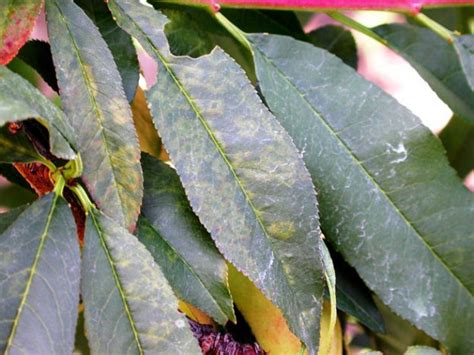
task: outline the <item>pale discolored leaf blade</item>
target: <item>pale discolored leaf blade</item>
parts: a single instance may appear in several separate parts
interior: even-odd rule
[[[471,90],[474,90],[474,35],[464,35],[460,36],[454,37],[454,42],[453,44],[459,57],[460,63],[467,81],[469,83]]]
[[[63,354],[72,353],[79,295],[80,262],[79,245],[76,237],[74,221],[66,203],[54,194],[49,194],[28,207],[15,210],[8,216],[10,224],[7,228],[2,226],[3,231],[0,240],[0,320],[0,349],[1,353],[54,354]]]
[[[141,167],[139,163],[140,153],[137,137],[134,129],[132,115],[121,84],[121,79],[109,49],[95,26],[83,11],[70,0],[47,0],[46,5],[49,37],[59,85],[61,93],[62,103],[77,136],[77,145],[84,164],[84,169],[82,178],[98,207],[108,215],[114,218],[127,228],[133,229],[137,219],[143,193]]]
[[[81,288],[84,305],[85,326],[88,332],[89,346],[94,354],[200,354],[199,347],[188,326],[185,318],[178,313],[177,301],[160,270],[147,250],[137,239],[114,221],[94,209],[89,215],[86,224],[85,246],[83,252],[83,263]]]
[[[474,347],[473,338],[468,334],[474,325],[474,234],[474,196],[467,190],[449,165],[440,142],[420,123],[419,119],[376,86],[366,81],[337,58],[325,51],[287,37],[271,35],[256,35],[249,37],[253,43],[259,82],[267,102],[278,119],[288,131],[301,151],[320,195],[321,223],[325,236],[351,265],[355,267],[368,286],[396,312],[429,334],[446,344],[453,354],[464,354]]]
[[[457,54],[453,45],[441,38],[431,30],[412,25],[404,24],[390,24],[380,26],[373,29],[377,34],[387,41],[388,46],[404,58],[417,70],[420,75],[431,87],[437,94],[451,109],[455,113],[460,117],[472,124],[474,123],[474,92],[467,81],[462,69],[460,59]]]
[[[7,1],[3,0],[0,4],[0,65],[5,65],[10,62],[27,40],[35,24],[37,16],[38,16],[43,4],[43,0],[13,0]]]
[[[51,150],[53,154],[60,158],[69,159],[75,158],[75,153],[71,147],[75,147],[75,140],[73,131],[62,111],[60,110],[34,87],[24,79],[11,71],[7,67],[0,66],[0,126],[4,125],[8,122],[13,122],[25,120],[31,118],[36,118],[49,129]]]
[[[311,179],[291,139],[261,102],[242,69],[218,47],[209,55],[198,58],[176,57],[170,54],[163,29],[166,22],[165,17],[145,6],[129,1],[109,1],[109,6],[120,25],[139,41],[146,51],[159,63],[159,73],[157,83],[147,94],[156,126],[184,187],[192,208],[211,235],[222,254],[255,283],[274,304],[281,309],[293,332],[309,347],[311,355],[317,353],[322,292],[323,286],[317,204]]]
[[[147,155],[142,155],[142,161],[144,176],[145,195],[142,210],[142,215],[139,219],[137,231],[138,238],[149,250],[161,268],[178,297],[194,305],[211,316],[219,323],[223,325],[229,320],[235,321],[232,299],[227,284],[227,264],[214,245],[210,236],[194,214],[187,199],[176,172],[166,164]]]

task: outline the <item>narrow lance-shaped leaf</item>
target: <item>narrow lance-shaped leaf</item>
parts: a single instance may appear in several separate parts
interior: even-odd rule
[[[0,4],[0,65],[6,65],[18,52],[27,40],[35,24],[38,15],[41,9],[43,2],[42,0],[30,0],[26,1],[22,0],[2,0]]]
[[[464,74],[468,83],[469,83],[471,90],[474,90],[474,35],[462,35],[464,36],[455,37],[454,42],[454,46],[459,57]]]
[[[71,147],[74,147],[75,138],[71,126],[67,123],[66,118],[62,111],[60,110],[27,81],[11,71],[7,67],[0,66],[0,126],[4,125],[8,122],[14,122],[24,120],[30,118],[36,118],[49,129],[51,149],[52,153],[59,158],[70,159],[74,158],[75,154]]]
[[[474,126],[455,116],[453,116],[446,127],[442,131],[439,136],[446,150],[449,161],[452,167],[457,171],[458,175],[462,178],[466,177],[474,168]]]
[[[80,262],[79,246],[76,236],[74,222],[72,215],[66,203],[54,194],[49,194],[26,208],[15,210],[7,217],[9,226],[2,225],[3,232],[0,238],[0,347],[1,353],[54,354],[72,354],[79,296]],[[10,218],[12,213],[15,214],[15,218]]]
[[[291,139],[262,103],[241,68],[218,47],[209,55],[197,59],[171,56],[163,30],[166,20],[161,14],[133,1],[109,1],[109,5],[119,24],[138,40],[160,65],[157,83],[148,93],[155,122],[164,144],[177,170],[193,209],[213,238],[222,254],[254,282],[275,305],[281,309],[294,333],[309,346],[311,354],[317,353],[320,307],[323,288],[317,204],[311,179]]]
[[[211,316],[218,322],[223,325],[229,320],[235,321],[232,299],[227,284],[227,264],[214,245],[211,238],[192,211],[176,172],[166,164],[147,155],[142,155],[142,162],[145,180],[144,199],[142,209],[142,215],[139,219],[137,233],[139,239],[149,250],[161,268],[178,297],[194,305]]]
[[[22,132],[18,132],[14,134],[10,131],[7,125],[2,126],[4,127],[0,127],[0,162],[26,162],[41,161],[42,158],[35,149],[33,145],[29,140],[26,135]]]
[[[387,305],[421,329],[445,343],[454,354],[467,354],[474,346],[474,339],[469,335],[474,326],[474,234],[474,197],[463,185],[449,165],[440,142],[420,122],[418,118],[374,85],[366,81],[337,58],[325,51],[287,37],[268,35],[256,35],[250,37],[253,44],[259,81],[267,102],[276,116],[288,131],[303,154],[307,166],[320,193],[321,224],[327,238]]]
[[[454,46],[441,38],[431,30],[412,25],[402,24],[392,24],[388,25],[384,25],[374,28],[374,32],[387,41],[388,46],[398,53],[410,63],[426,81],[445,103],[450,107],[452,111],[465,120],[474,125],[474,92],[467,81],[462,69],[459,57],[455,50]],[[436,53],[436,55],[426,55],[429,53]]]
[[[114,221],[94,209],[89,215],[86,224],[86,232],[84,249],[81,287],[84,306],[85,325],[88,333],[89,345],[94,354],[200,354],[199,348],[188,326],[186,318],[178,313],[177,302],[167,282],[150,254],[137,239]]]
[[[132,115],[121,84],[121,79],[110,52],[96,27],[83,11],[70,0],[59,1],[49,0],[46,3],[49,36],[63,105],[77,136],[77,143],[84,165],[82,178],[98,207],[128,228],[132,230],[138,217],[142,194],[142,174],[139,162],[140,156],[138,141],[133,125]]]
[[[98,28],[101,34],[112,54],[121,78],[125,93],[129,103],[134,99],[136,90],[138,86],[139,74],[139,65],[136,51],[131,37],[116,24],[104,0],[78,0],[74,2],[81,7],[91,19]]]

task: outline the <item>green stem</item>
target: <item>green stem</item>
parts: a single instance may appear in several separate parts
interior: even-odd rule
[[[57,172],[53,174],[53,179],[55,184],[54,187],[54,193],[58,196],[62,196],[63,191],[66,183],[64,178],[61,174],[60,172],[56,171]]]
[[[386,40],[381,37],[369,28],[362,24],[343,14],[338,12],[327,12],[326,14],[335,20],[353,29],[366,35],[384,45],[388,44]]]
[[[90,199],[88,195],[84,189],[81,185],[77,185],[69,187],[71,191],[73,191],[79,200],[86,214],[88,214],[94,207],[94,205]]]
[[[215,15],[214,16],[219,23],[230,32],[231,35],[238,41],[247,49],[252,53],[252,49],[251,45],[246,36],[246,34],[237,27],[225,17],[222,13],[218,12],[213,14]]]
[[[421,24],[425,26],[430,29],[444,39],[450,43],[454,42],[453,41],[454,32],[451,31],[446,28],[437,22],[422,13],[417,14],[412,17]]]

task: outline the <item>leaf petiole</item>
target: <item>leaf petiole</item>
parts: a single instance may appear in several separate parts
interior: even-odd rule
[[[73,191],[79,200],[86,214],[87,214],[95,207],[93,203],[84,189],[81,185],[74,185],[76,186],[71,186],[69,187],[71,191]]]
[[[422,13],[417,14],[412,17],[421,24],[430,29],[451,44],[452,42],[453,44],[455,32],[449,30],[437,22]]]

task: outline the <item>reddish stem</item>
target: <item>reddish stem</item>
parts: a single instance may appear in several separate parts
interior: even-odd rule
[[[220,7],[248,8],[281,9],[285,9],[306,10],[310,11],[317,10],[331,11],[352,10],[385,10],[417,13],[423,8],[437,7],[474,5],[474,1],[470,0],[163,0],[169,2],[210,8],[214,11],[219,11]]]

